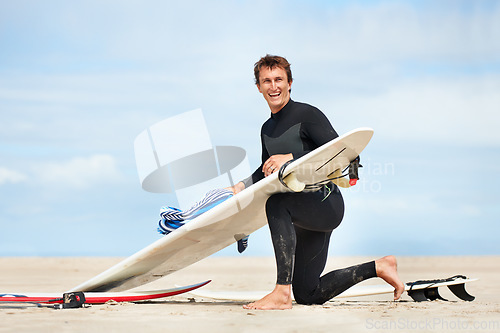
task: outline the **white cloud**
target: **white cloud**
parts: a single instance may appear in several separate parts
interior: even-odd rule
[[[46,184],[76,189],[85,189],[97,185],[105,183],[111,183],[119,181],[121,177],[119,170],[117,169],[115,159],[109,155],[102,154],[100,155],[94,155],[86,158],[78,157],[63,163],[47,163],[34,169],[39,181]]]
[[[496,61],[500,52],[500,6],[489,7],[471,5],[471,12],[460,11],[460,5],[427,3],[423,5],[380,1],[368,6],[353,4],[333,5],[315,1],[284,6],[282,1],[250,3],[229,1],[219,2],[227,11],[200,1],[149,1],[149,6],[138,6],[133,3],[109,3],[98,13],[94,12],[95,3],[89,2],[60,5],[46,10],[43,21],[33,20],[31,15],[38,16],[38,10],[24,11],[16,6],[10,6],[20,18],[11,22],[20,37],[34,38],[23,30],[26,22],[34,25],[43,37],[61,45],[61,49],[41,48],[32,62],[37,66],[52,68],[53,62],[60,61],[68,71],[45,73],[14,70],[6,73],[0,81],[0,98],[13,108],[19,129],[10,125],[6,130],[13,135],[7,139],[24,137],[27,124],[39,133],[56,135],[55,125],[64,129],[78,112],[81,127],[63,134],[68,137],[76,133],[83,138],[86,123],[97,132],[96,120],[106,124],[106,128],[94,142],[100,142],[103,134],[114,131],[125,141],[125,134],[131,139],[148,125],[174,114],[200,107],[207,112],[213,111],[215,121],[225,121],[235,108],[249,120],[255,109],[267,114],[265,105],[253,103],[259,97],[252,85],[252,63],[266,52],[282,54],[291,60],[296,80],[293,97],[319,106],[335,104],[323,111],[352,112],[381,133],[407,137],[406,132],[392,132],[400,125],[401,117],[415,115],[413,137],[421,137],[422,123],[427,130],[424,135],[432,139],[447,139],[472,124],[477,128],[484,126],[481,121],[498,106],[499,78],[471,77],[460,72],[464,68],[484,65]],[[458,71],[459,80],[443,79],[439,73],[435,73],[436,80],[421,77],[408,81],[404,72],[412,63],[421,68],[455,65],[450,71]],[[279,26],[286,20],[286,33],[280,38],[269,38],[259,27]],[[479,142],[500,141],[499,134],[489,128],[472,136]],[[284,18],[275,18],[273,11],[280,8]],[[50,119],[45,131],[35,120],[46,123]],[[5,20],[13,16],[6,10]],[[93,17],[93,24],[88,24],[88,17]],[[489,127],[497,120],[490,118]],[[427,122],[431,114],[435,122]],[[119,121],[120,132],[114,129]],[[260,119],[253,126],[260,127]]]
[[[444,143],[455,145],[500,145],[500,133],[496,128],[500,120],[500,77],[490,76],[489,77],[427,78],[403,80],[398,84],[394,84],[382,91],[374,94],[368,94],[360,98],[354,95],[339,97],[331,108],[337,110],[356,115],[354,122],[358,124],[362,123],[372,127],[376,130],[377,134],[386,139],[396,140]]]
[[[0,185],[2,185],[8,183],[18,183],[26,181],[28,178],[27,176],[19,172],[5,168],[0,168]]]
[[[116,3],[110,2],[105,6],[99,1],[59,3],[55,6],[40,4],[41,9],[7,8],[1,18],[16,28],[21,40],[31,40],[42,45],[44,41],[58,42],[70,52],[43,52],[37,55],[49,63],[70,62],[72,58],[88,57],[93,61],[131,60],[155,68],[181,69],[185,74],[194,68],[196,73],[209,74],[211,68],[223,62],[227,73],[233,71],[233,65],[250,54],[269,52],[284,52],[295,55],[291,58],[295,63],[299,57],[304,60],[346,64],[375,63],[411,58],[431,60],[447,58],[453,60],[494,59],[500,48],[497,36],[500,32],[500,5],[484,6],[479,1],[468,11],[460,10],[460,4],[427,2],[422,5],[389,1],[380,1],[367,6],[320,1],[310,1],[306,3],[290,3],[282,1],[270,1],[238,2],[227,0],[215,4],[202,1],[145,1],[146,5],[120,1]],[[286,26],[279,38],[270,38],[269,32]],[[38,13],[44,9],[44,16]],[[177,78],[185,80],[189,76]]]

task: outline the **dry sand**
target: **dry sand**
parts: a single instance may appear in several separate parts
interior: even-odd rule
[[[442,296],[451,301],[414,302],[405,294],[401,301],[393,302],[390,295],[385,295],[333,300],[322,305],[310,306],[294,305],[293,310],[275,311],[244,310],[241,302],[205,299],[188,294],[144,303],[129,303],[94,305],[86,308],[59,310],[29,306],[14,306],[0,303],[0,332],[216,332],[406,332],[436,332],[457,331],[500,332],[500,287],[498,279],[500,271],[500,257],[399,257],[400,276],[404,282],[422,279],[444,278],[458,274],[481,279],[468,285],[467,290],[477,298],[474,302],[460,301],[446,289],[440,290]],[[98,274],[120,260],[120,258],[0,258],[0,292],[45,292],[64,291]],[[161,289],[213,279],[212,283],[204,287],[213,290],[237,291],[246,290],[272,290],[274,277],[274,258],[233,257],[229,258],[211,257],[190,267],[138,289]],[[356,257],[334,258],[328,262],[329,269],[342,267],[371,259]],[[362,284],[383,284],[381,279],[372,279]]]

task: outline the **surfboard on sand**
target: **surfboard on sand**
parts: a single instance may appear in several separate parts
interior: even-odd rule
[[[92,304],[102,304],[109,301],[124,302],[133,302],[149,300],[173,296],[192,291],[209,283],[211,281],[207,281],[196,284],[168,289],[163,290],[145,291],[121,292],[89,292],[84,293],[85,303]],[[0,303],[25,302],[31,303],[54,304],[59,304],[63,303],[62,293],[0,293]]]
[[[267,224],[265,213],[265,201],[273,194],[291,190],[280,182],[277,171],[198,217],[93,278],[71,289],[70,291],[97,292],[127,290],[153,281],[199,261],[243,238]],[[289,164],[282,173],[283,179],[293,179],[296,185],[317,183],[330,177],[337,176],[356,159],[369,142],[373,134],[373,130],[369,128],[360,128],[349,132],[329,142]]]
[[[445,300],[438,292],[438,288],[443,287],[448,287],[453,294],[464,301],[471,301],[476,299],[465,290],[465,284],[470,282],[477,281],[477,279],[470,279],[463,276],[455,276],[447,279],[425,280],[405,283],[405,290],[412,299],[418,302],[436,300],[436,299]],[[268,292],[260,291],[215,291],[204,289],[189,293],[195,296],[214,299],[240,301],[255,301],[260,299],[265,296]],[[356,285],[352,287],[334,298],[346,298],[385,294],[393,294],[394,288],[388,284],[382,284],[380,285]]]

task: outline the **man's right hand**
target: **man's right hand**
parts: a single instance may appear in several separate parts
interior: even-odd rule
[[[245,184],[243,182],[239,182],[233,186],[225,188],[226,189],[232,191],[235,195],[245,189]]]

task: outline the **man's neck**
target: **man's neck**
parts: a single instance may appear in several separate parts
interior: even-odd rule
[[[274,108],[270,105],[269,104],[271,112],[271,113],[275,114],[279,112],[290,102],[291,98],[289,98],[287,102],[283,105],[279,107],[275,108]]]

